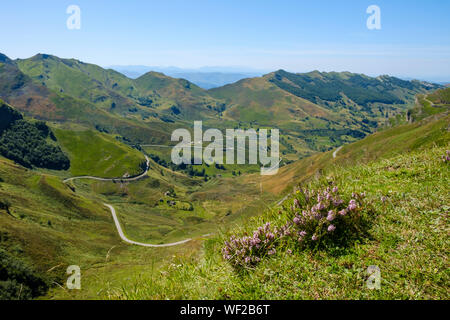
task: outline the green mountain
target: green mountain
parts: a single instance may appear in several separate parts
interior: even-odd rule
[[[446,248],[448,243],[446,218],[449,200],[447,181],[450,177],[449,159],[450,135],[448,129],[450,118],[448,110],[442,113],[428,117],[418,122],[388,129],[346,146],[333,157],[332,152],[322,153],[286,166],[280,176],[269,177],[263,186],[272,187],[274,183],[286,187],[291,183],[297,191],[289,194],[281,202],[270,207],[264,212],[242,223],[227,227],[206,241],[200,253],[195,257],[177,260],[177,268],[170,268],[170,261],[166,265],[164,277],[134,280],[129,287],[113,291],[112,299],[241,299],[245,300],[274,299],[445,299],[449,296],[447,286],[449,279]],[[381,272],[380,290],[375,290],[368,286],[371,265]],[[321,201],[328,213],[320,218],[303,219],[314,205],[315,210],[321,210],[317,201]],[[328,206],[333,207],[331,219]],[[338,213],[335,208],[345,208]],[[332,201],[326,202],[327,195]]]
[[[398,268],[390,266],[384,261],[402,262],[399,253],[409,257],[410,252],[402,251],[412,241],[423,243],[417,255],[420,266],[429,258],[427,252],[441,258],[443,235],[439,218],[448,201],[443,182],[448,178],[447,162],[441,161],[449,142],[448,90],[435,85],[416,81],[406,81],[386,76],[375,78],[349,73],[321,73],[293,74],[281,71],[207,91],[187,81],[152,72],[133,80],[117,72],[75,60],[39,54],[29,59],[12,60],[0,54],[0,226],[0,298],[33,298],[46,294],[46,298],[181,298],[218,297],[229,298],[280,297],[285,280],[310,288],[300,293],[294,288],[286,294],[290,297],[321,297],[327,290],[316,283],[325,283],[329,269],[349,272],[349,281],[361,275],[355,271],[373,262],[379,263],[393,287],[382,295],[366,295],[371,298],[388,297],[413,298],[412,290],[401,288],[397,281]],[[325,188],[330,181],[340,183],[346,202],[354,191],[366,191],[379,219],[371,230],[373,237],[357,236],[360,245],[343,241],[334,249],[304,250],[287,241],[268,257],[261,255],[262,261],[242,274],[219,253],[228,237],[250,234],[264,222],[278,223],[292,219],[291,209],[294,199],[290,192],[298,183],[316,189]],[[192,128],[192,120],[203,120],[206,128],[280,128],[283,164],[276,176],[260,177],[256,166],[222,165],[175,166],[170,164],[170,133],[177,128]],[[433,263],[437,276],[414,277],[416,297],[442,297],[446,275],[441,272],[443,261],[437,257]],[[151,248],[131,245],[121,241],[105,202],[113,206],[126,236],[134,241],[155,245],[194,239],[180,246]],[[65,291],[51,283],[65,284],[67,266],[76,264],[82,268],[83,291]],[[329,293],[329,297],[360,296],[355,288],[337,281],[339,292]],[[410,260],[405,260],[409,275],[429,272]],[[310,286],[302,275],[312,273],[312,266],[328,271],[314,275],[314,286]],[[389,197],[392,207],[379,202],[380,196]],[[255,287],[261,281],[269,290],[262,292]],[[135,181],[125,177],[140,175],[146,169],[143,178]],[[100,179],[66,179],[85,175]],[[286,195],[286,206],[275,205]],[[155,280],[161,271],[169,273],[160,280]],[[291,273],[296,264],[304,273]],[[413,235],[430,234],[434,229],[436,233],[428,238]],[[294,254],[287,257],[288,247]],[[420,216],[413,211],[420,207]]]
[[[38,55],[30,59],[14,61],[4,57],[0,66],[0,98],[7,102],[28,116],[38,119],[51,121],[69,126],[74,124],[89,128],[94,128],[100,131],[117,134],[134,143],[159,143],[167,141],[170,137],[167,131],[171,126],[159,119],[156,112],[147,110],[122,96],[111,91],[104,90],[104,86],[99,84],[97,80],[88,77],[81,71],[74,67],[72,68],[64,64],[72,62],[78,65],[82,63],[65,60],[65,63],[57,57],[42,55]],[[85,69],[93,68],[110,81],[117,75],[119,79],[124,77],[112,70],[110,79],[98,67],[91,65]],[[81,89],[84,82],[93,94],[88,94]],[[125,104],[108,104],[113,97]],[[29,75],[23,73],[19,67],[20,65]],[[107,99],[98,98],[100,94]]]
[[[61,59],[54,56],[43,54],[39,54],[29,59],[18,60],[17,65],[22,72],[43,85],[55,91],[64,93],[75,98],[88,101],[106,110],[124,115],[133,114],[139,114],[145,118],[157,118],[163,114],[177,118],[183,117],[198,116],[204,113],[213,113],[206,106],[214,105],[214,99],[209,98],[203,90],[186,80],[171,78],[158,73],[150,72],[133,81],[120,73],[110,69],[104,69],[98,66],[81,62],[74,59]]]
[[[304,74],[295,74],[280,70],[261,77],[241,80],[235,83],[207,91],[214,97],[224,99],[229,106],[224,114],[224,118],[265,126],[276,126],[287,136],[285,146],[290,149],[289,144],[296,144],[296,157],[310,154],[316,151],[324,151],[345,143],[351,142],[375,131],[378,127],[390,124],[388,119],[402,114],[414,105],[416,94],[429,92],[441,86],[417,81],[404,81],[393,77],[385,76],[374,78],[363,75],[346,72],[338,73],[323,73],[316,71]],[[297,147],[303,145],[302,149]]]
[[[416,104],[414,108],[408,112],[408,117],[412,120],[417,120],[425,118],[431,115],[440,113],[448,109],[450,105],[450,88],[443,88],[429,94],[423,94],[417,95],[416,100]]]
[[[440,86],[416,81],[406,81],[386,76],[375,78],[349,73],[321,73],[317,71],[305,74],[293,74],[281,70],[261,77],[241,80],[236,83],[207,91],[186,80],[168,77],[160,73],[150,72],[134,80],[112,70],[108,70],[72,59],[63,59],[43,53],[27,59],[12,61],[3,55],[0,73],[0,97],[28,115],[45,120],[75,123],[107,133],[119,135],[130,144],[169,144],[169,132],[180,127],[192,127],[193,120],[204,120],[205,126],[223,129],[230,127],[253,128],[276,127],[281,130],[281,149],[284,161],[291,161],[359,139],[373,132],[380,126],[389,125],[388,119],[401,114],[414,104],[414,96],[419,93],[426,93]]]
[[[0,154],[15,161],[25,167],[31,168],[33,166],[50,169],[61,170],[65,170],[69,168],[70,162],[66,155],[62,151],[57,143],[57,139],[46,123],[41,121],[33,122],[23,119],[21,114],[0,100]]]

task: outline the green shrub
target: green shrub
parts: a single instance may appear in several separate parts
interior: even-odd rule
[[[41,122],[32,123],[25,120],[17,120],[7,129],[3,133],[0,138],[0,154],[7,158],[12,160],[26,167],[30,168],[33,166],[50,169],[61,170],[65,170],[69,168],[70,164],[69,160],[59,147],[51,144],[46,141],[51,132],[45,123]]]
[[[0,300],[31,299],[46,293],[49,287],[49,280],[40,275],[24,262],[13,257],[6,251],[0,248]]]
[[[275,254],[278,247],[284,246],[302,250],[306,248],[315,249],[340,246],[345,246],[349,241],[364,236],[366,228],[370,223],[370,211],[364,200],[365,193],[352,193],[350,200],[345,201],[339,194],[337,187],[329,187],[324,190],[299,190],[295,196],[293,206],[285,211],[287,219],[279,226],[273,227],[269,222],[255,230],[251,236],[246,235],[240,238],[233,236],[226,242],[222,250],[223,258],[230,262],[232,266],[238,268],[251,266],[257,264],[265,257]]]

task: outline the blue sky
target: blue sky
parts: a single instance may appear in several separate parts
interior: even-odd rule
[[[38,53],[48,53],[67,58],[74,58],[104,66],[123,65],[177,66],[187,68],[206,66],[239,66],[270,71],[282,68],[289,71],[302,72],[314,70],[327,71],[348,71],[365,73],[371,75],[386,74],[450,82],[450,0],[415,1],[389,0],[294,1],[250,0],[166,0],[162,1],[66,0],[16,1],[2,1],[0,13],[0,51],[12,58],[26,58]],[[366,28],[367,6],[375,4],[381,8],[381,30],[370,30]],[[81,30],[67,30],[67,7],[73,3],[81,8]]]

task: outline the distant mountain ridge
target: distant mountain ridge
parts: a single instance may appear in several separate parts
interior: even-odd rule
[[[279,70],[260,77],[246,78],[227,85],[208,90],[203,89],[189,80],[170,77],[158,72],[148,72],[135,79],[131,79],[117,71],[72,59],[63,59],[47,54],[39,54],[27,59],[12,60],[1,54],[0,71],[0,97],[27,115],[45,120],[80,124],[104,132],[119,135],[131,144],[169,143],[171,133],[175,128],[192,126],[193,120],[203,120],[206,126],[218,128],[239,127],[245,128],[274,127],[279,128],[282,134],[281,149],[285,159],[295,160],[317,151],[323,151],[360,138],[376,130],[378,126],[388,123],[388,118],[399,115],[414,104],[416,94],[425,94],[442,86],[419,81],[407,81],[388,76],[373,77],[347,72],[313,72],[297,74]]]
[[[252,77],[261,76],[263,72],[256,70],[234,67],[205,67],[193,69],[180,68],[176,67],[136,66],[112,66],[108,67],[121,73],[130,78],[135,79],[149,72],[159,72],[171,77],[185,79],[204,89],[209,89],[222,86],[228,84],[233,83],[242,79]]]

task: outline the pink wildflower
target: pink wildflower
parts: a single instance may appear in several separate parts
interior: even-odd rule
[[[356,209],[357,205],[355,200],[353,199],[351,200],[350,200],[348,208],[348,210],[352,211],[352,210]]]

